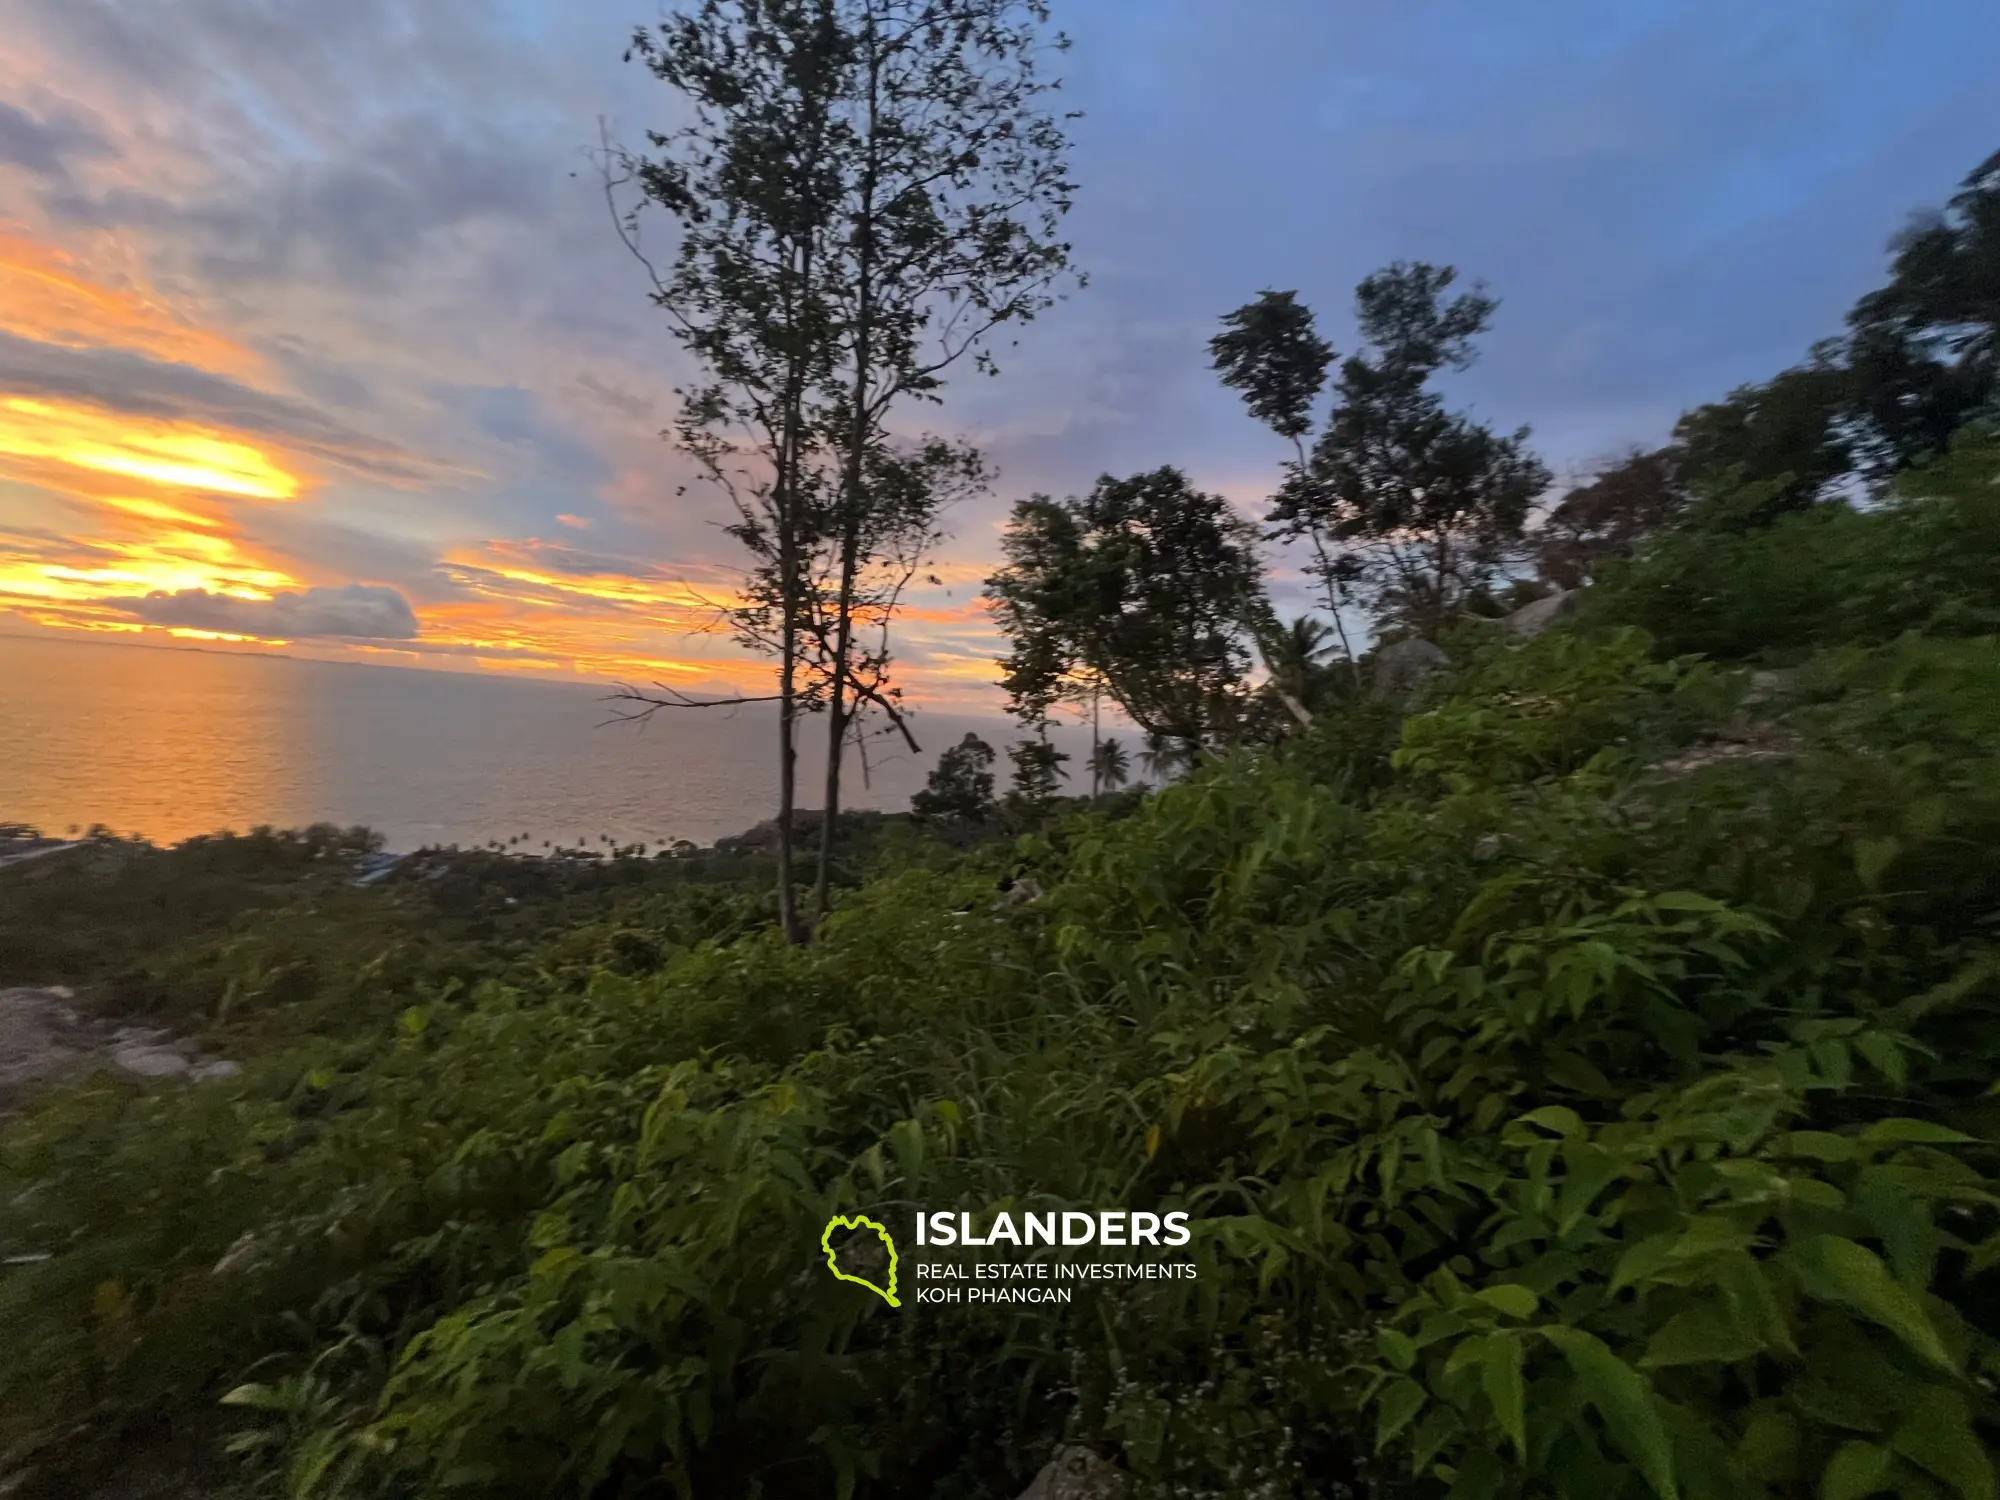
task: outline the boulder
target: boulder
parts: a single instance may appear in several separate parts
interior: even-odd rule
[[[1417,638],[1409,638],[1380,647],[1373,655],[1372,665],[1374,689],[1380,696],[1405,697],[1425,681],[1450,664],[1447,654],[1433,642]]]
[[[112,1062],[126,1071],[145,1077],[160,1077],[184,1075],[190,1072],[193,1065],[185,1055],[171,1048],[152,1046],[121,1047],[112,1053]]]
[[[1767,703],[1790,694],[1796,685],[1799,674],[1796,669],[1766,669],[1752,672],[1742,701],[1746,707]]]
[[[1115,1500],[1125,1489],[1125,1476],[1121,1470],[1089,1449],[1078,1445],[1067,1445],[1059,1448],[1018,1500]]]
[[[1532,638],[1542,633],[1549,625],[1572,609],[1575,601],[1575,592],[1571,590],[1558,592],[1530,603],[1504,617],[1501,623],[1525,638]]]

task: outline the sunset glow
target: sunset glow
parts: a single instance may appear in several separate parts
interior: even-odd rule
[[[384,450],[373,438],[320,420],[274,379],[272,363],[241,340],[211,329],[153,289],[121,249],[104,268],[80,253],[21,233],[0,233],[0,330],[66,373],[55,386],[0,386],[0,625],[131,635],[234,650],[270,649],[400,665],[646,682],[667,681],[725,691],[766,689],[771,665],[736,644],[723,616],[740,598],[732,567],[704,559],[684,565],[599,540],[606,528],[572,503],[544,511],[543,535],[479,536],[436,546],[427,563],[390,581],[275,542],[263,520],[274,503],[338,528],[338,509],[367,495],[326,477],[313,455],[341,463],[348,452]],[[909,601],[908,624],[934,638],[918,676],[944,698],[983,696],[990,685],[989,624],[974,600],[984,564],[940,563],[935,583]],[[603,487],[612,507],[650,521],[659,449],[643,447]],[[124,410],[114,389],[100,401],[92,384],[102,369],[138,371],[162,393]],[[458,485],[480,471],[451,454],[415,455],[410,462]],[[227,398],[210,421],[164,415],[189,392]],[[298,445],[241,428],[243,412],[302,431]],[[396,513],[421,517],[424,502],[416,496],[397,502]],[[74,363],[100,353],[126,362],[107,366]]]
[[[301,482],[254,446],[219,434],[22,397],[0,397],[0,457],[50,460],[78,468],[133,478],[166,487],[205,490],[257,499],[290,500],[300,494]]]
[[[264,370],[264,361],[243,346],[193,325],[147,292],[102,285],[87,278],[70,255],[22,236],[0,233],[0,330],[69,348],[116,348],[142,353],[169,362],[255,379]]]

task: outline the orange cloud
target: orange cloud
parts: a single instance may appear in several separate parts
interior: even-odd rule
[[[14,480],[26,505],[0,520],[0,611],[37,626],[191,641],[249,651],[279,647],[340,659],[570,676],[755,692],[769,691],[771,662],[739,651],[719,615],[739,599],[735,571],[696,563],[659,564],[585,548],[593,520],[568,511],[553,518],[567,540],[499,539],[445,546],[433,582],[408,595],[374,580],[319,576],[312,561],[294,562],[255,540],[257,514],[268,503],[318,500],[321,477],[341,469],[406,489],[464,475],[347,432],[274,386],[264,360],[235,340],[200,328],[144,286],[99,284],[66,252],[0,233],[0,331],[27,342],[12,384],[0,390],[0,494]],[[942,563],[903,616],[928,638],[915,644],[907,681],[935,701],[988,696],[992,667],[975,638],[991,631],[973,595],[986,566]],[[414,636],[336,635],[312,625],[311,605],[360,583],[416,616]],[[116,382],[143,376],[148,385],[129,392]],[[235,387],[203,386],[205,375],[226,377]],[[301,639],[280,638],[288,623],[301,628]],[[121,351],[116,358],[86,362],[98,351]]]
[[[242,378],[263,376],[265,364],[256,354],[231,340],[200,329],[146,293],[109,288],[85,278],[72,258],[60,250],[14,235],[0,233],[0,327],[22,336],[73,348],[113,347]]]

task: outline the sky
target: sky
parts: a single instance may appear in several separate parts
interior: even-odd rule
[[[737,578],[724,507],[660,437],[687,368],[613,229],[587,155],[604,123],[625,141],[675,117],[665,86],[620,57],[649,0],[0,0],[0,628],[459,670],[749,687],[770,672],[712,627]],[[1559,475],[1666,436],[1679,411],[1795,362],[1884,271],[1887,238],[2000,145],[2000,8],[1985,0],[1520,0],[1055,0],[1080,193],[1067,230],[1089,284],[999,349],[999,376],[960,375],[928,423],[980,443],[999,473],[990,494],[955,508],[941,565],[898,632],[905,683],[919,702],[995,707],[995,637],[978,596],[1011,501],[1171,462],[1254,513],[1283,454],[1209,371],[1204,347],[1220,315],[1268,287],[1297,290],[1346,353],[1354,282],[1394,258],[1451,263],[1501,299],[1478,366],[1453,380],[1452,397],[1506,429],[1525,423]]]

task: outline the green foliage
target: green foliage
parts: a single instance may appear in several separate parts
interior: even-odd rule
[[[1342,362],[1332,410],[1311,450],[1290,465],[1268,519],[1279,536],[1308,540],[1314,551],[1312,571],[1326,585],[1328,607],[1336,611],[1357,587],[1372,605],[1379,622],[1431,635],[1500,576],[1521,540],[1532,502],[1549,485],[1549,472],[1527,448],[1527,428],[1503,435],[1463,414],[1449,412],[1432,382],[1441,371],[1467,369],[1475,358],[1473,340],[1486,329],[1498,304],[1478,287],[1444,301],[1458,274],[1453,268],[1399,261],[1365,278],[1355,289],[1356,313],[1365,349]],[[1222,362],[1225,383],[1243,385],[1238,373],[1256,368],[1242,342],[1252,336],[1281,341],[1261,358],[1284,365],[1297,361],[1285,342],[1299,335],[1253,305],[1231,317],[1235,364]],[[1261,409],[1256,386],[1249,386],[1252,409]],[[1268,421],[1272,396],[1260,400]]]
[[[1840,503],[1823,504],[1765,525],[1756,524],[1768,487],[1752,485],[1713,497],[1644,548],[1629,566],[1610,570],[1584,601],[1585,618],[1632,621],[1651,631],[1667,652],[1700,652],[1721,660],[1795,661],[1815,647],[1843,642],[1881,643],[1912,629],[1935,635],[1983,635],[2000,628],[2000,577],[1991,565],[2000,541],[2000,436],[1992,428],[1967,427],[1944,458],[1901,477],[1885,503],[1862,511]]]
[[[1255,529],[1233,512],[1224,497],[1197,491],[1178,469],[1163,468],[1121,479],[1103,475],[1089,495],[1060,502],[1039,495],[1017,504],[1001,544],[1008,564],[987,582],[993,612],[1012,647],[1003,665],[1011,710],[1031,724],[1045,721],[1050,707],[1080,678],[1100,685],[1141,729],[1197,745],[1236,741],[1244,710],[1251,637],[1269,618]]]
[[[958,744],[943,751],[924,788],[912,798],[912,812],[922,818],[955,818],[972,822],[992,816],[997,810],[992,769],[996,756],[991,746],[969,731]]]
[[[1123,817],[1081,811],[1007,847],[892,849],[800,950],[782,942],[763,903],[726,886],[636,886],[561,918],[531,918],[470,983],[428,985],[424,965],[352,980],[356,1022],[329,1036],[303,1029],[313,1006],[271,990],[254,1066],[225,1089],[88,1084],[54,1095],[0,1137],[0,1309],[17,1355],[0,1368],[0,1443],[60,1485],[65,1446],[232,1393],[246,1475],[293,1496],[1014,1495],[1058,1440],[1113,1453],[1142,1497],[1260,1494],[1801,1500],[1807,1496],[1991,1499],[2000,1422],[2000,1092],[2000,635],[1979,627],[1995,568],[1990,452],[1971,439],[1888,509],[1808,514],[1741,538],[1740,567],[1680,623],[1647,613],[1649,550],[1585,614],[1527,642],[1479,621],[1448,641],[1455,667],[1408,717],[1374,699],[1328,710],[1285,744],[1208,757]],[[1107,1205],[1191,1212],[1198,1279],[1087,1286],[1067,1308],[967,1306],[930,1321],[820,1274],[819,1232],[833,1213]],[[1817,583],[1822,637],[1780,700],[1749,700],[1741,669],[1688,655],[1689,633],[1748,629],[1730,589],[1779,579],[1778,559],[1836,573],[1867,551],[1876,576],[1855,599]],[[319,907],[328,942],[392,908]],[[465,891],[468,924],[579,898],[544,895],[494,909]]]

